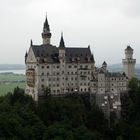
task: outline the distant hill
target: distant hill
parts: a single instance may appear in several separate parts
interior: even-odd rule
[[[21,70],[25,69],[25,65],[17,64],[0,64],[0,70]]]
[[[108,65],[108,67],[109,71],[114,72],[123,72],[123,68],[122,64],[111,64],[113,65]],[[140,64],[136,64],[135,71],[136,77],[140,79]]]

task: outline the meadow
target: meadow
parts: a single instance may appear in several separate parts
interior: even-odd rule
[[[17,86],[21,88],[25,88],[25,75],[21,74],[7,73],[0,73],[0,96],[2,96],[8,93],[9,92],[13,92],[14,88],[18,87]]]

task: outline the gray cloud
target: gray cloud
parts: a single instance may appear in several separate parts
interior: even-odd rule
[[[101,64],[105,59],[109,63],[121,63],[121,60],[124,56],[124,49],[127,44],[131,44],[135,51],[135,56],[140,64],[140,55],[138,54],[139,50],[140,43],[139,39],[140,33],[139,27],[140,23],[139,18],[139,9],[140,2],[137,0],[85,0],[29,0],[22,1],[18,0],[3,0],[5,1],[0,0],[1,3],[0,8],[0,19],[1,17],[0,28],[1,33],[0,36],[0,43],[1,47],[0,56],[0,63],[24,63],[24,55],[26,50],[28,50],[31,37],[33,40],[34,44],[41,44],[41,33],[46,11],[48,12],[48,18],[50,26],[52,33],[52,42],[54,45],[58,45],[61,31],[65,32],[64,33],[64,38],[67,46],[86,46],[91,45],[91,48],[94,53],[97,64]],[[4,56],[6,54],[8,58]]]

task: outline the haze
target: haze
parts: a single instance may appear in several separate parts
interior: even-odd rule
[[[30,43],[30,39],[32,39],[34,44],[41,44],[42,42],[41,34],[45,17],[47,12],[49,22],[52,35],[51,43],[58,46],[60,39],[61,32],[63,31],[66,46],[71,47],[86,47],[90,44],[97,65],[102,63],[105,60],[108,64],[121,63],[124,56],[124,50],[128,44],[134,49],[134,58],[136,58],[138,63],[140,63],[140,56],[139,54],[140,50],[139,45],[140,47],[140,27],[140,0],[23,0],[25,1],[17,0],[0,0],[0,44],[1,48],[0,55],[0,63],[13,64],[24,64],[24,58],[25,52],[29,49]]]

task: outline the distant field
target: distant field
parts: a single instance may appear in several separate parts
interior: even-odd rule
[[[25,75],[21,74],[7,73],[0,73],[0,96],[2,96],[8,93],[9,92],[13,92],[14,88],[18,87],[17,86],[21,88],[25,88]]]
[[[13,92],[14,91],[14,87],[15,89],[18,85],[19,88],[25,88],[25,83],[8,83],[6,84],[0,84],[0,96],[6,95],[8,92]]]

